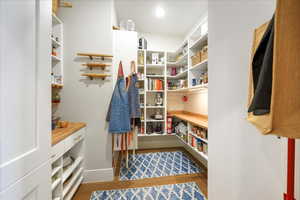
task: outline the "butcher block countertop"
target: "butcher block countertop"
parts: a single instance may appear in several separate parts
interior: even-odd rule
[[[75,122],[77,123],[71,122],[70,122],[67,128],[59,128],[52,130],[52,146],[58,143],[74,133],[82,128],[86,126],[86,124],[81,122]]]
[[[195,113],[184,111],[168,111],[168,116],[173,116],[185,121],[187,121],[194,125],[199,126],[204,128],[208,128],[208,117],[204,115],[202,115]]]

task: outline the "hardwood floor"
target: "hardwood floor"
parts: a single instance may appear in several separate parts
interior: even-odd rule
[[[196,182],[203,193],[207,198],[207,171],[205,167],[188,152],[183,148],[164,148],[162,149],[155,149],[137,150],[136,153],[160,152],[173,151],[182,151],[198,164],[202,168],[206,171],[203,173],[184,175],[170,176],[154,178],[150,178],[137,180],[127,181],[119,181],[119,176],[121,156],[119,156],[115,172],[115,176],[114,181],[108,182],[91,183],[81,184],[81,185],[76,193],[73,198],[73,200],[89,200],[90,196],[93,191],[102,190],[123,189],[130,188],[145,187],[172,184],[190,182]]]

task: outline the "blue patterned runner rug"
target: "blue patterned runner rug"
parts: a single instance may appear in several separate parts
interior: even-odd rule
[[[129,154],[128,169],[126,166],[125,159],[123,159],[121,163],[120,174],[120,181],[129,180],[134,180],[146,178],[150,178],[166,176],[170,176],[186,174],[193,174],[203,172],[194,161],[187,157],[183,152],[179,151],[173,152],[166,152],[148,153],[144,153],[133,155]]]
[[[188,182],[190,183],[175,184],[158,186],[150,187],[136,188],[116,190],[96,191],[92,193],[90,200],[204,200],[206,199],[195,182]]]

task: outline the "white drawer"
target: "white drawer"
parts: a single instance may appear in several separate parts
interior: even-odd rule
[[[77,143],[83,139],[84,139],[85,128],[83,128],[74,133],[66,139],[65,140],[65,151],[68,151],[70,149]]]
[[[55,161],[56,160],[65,153],[65,141],[63,140],[61,141],[53,146],[52,145],[51,152],[51,162]]]

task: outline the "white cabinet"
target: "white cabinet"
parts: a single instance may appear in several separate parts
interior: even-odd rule
[[[84,148],[85,128],[82,128],[63,140],[56,144],[52,147],[51,158],[52,171],[51,174],[52,186],[51,184],[52,194],[52,199],[58,198],[64,200],[69,200],[71,199],[81,183],[83,179],[84,163]],[[67,166],[65,166],[66,162],[68,156],[72,157],[73,161]]]
[[[46,162],[46,163],[37,169],[31,172],[11,187],[1,192],[0,199],[3,200],[49,200],[51,199],[51,195],[50,178],[49,180],[50,173],[49,166],[50,166],[49,162]]]
[[[51,116],[51,109],[50,98],[51,100],[50,80],[49,75],[51,71],[50,53],[51,8],[51,1],[35,0],[0,0],[0,42],[1,46],[0,55],[0,139],[0,183],[1,199],[17,200],[19,199],[48,199],[46,193],[40,198],[40,193],[48,190],[43,188],[49,187],[48,182],[40,174],[47,174],[50,170],[49,158],[50,154]],[[11,191],[15,194],[8,194],[7,190]],[[39,168],[40,172],[35,171]]]

